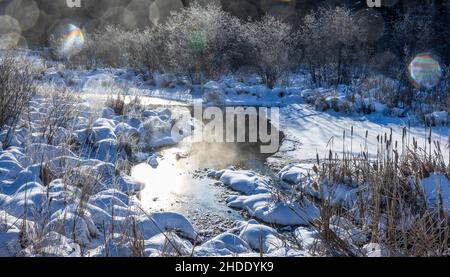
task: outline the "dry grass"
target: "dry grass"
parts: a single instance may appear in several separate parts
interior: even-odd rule
[[[410,147],[408,143],[409,136],[405,128],[401,144],[392,140],[392,133],[378,137],[378,156],[374,159],[369,158],[368,151],[356,155],[347,150],[339,155],[330,151],[328,159],[318,162],[314,169],[318,175],[318,183],[323,184],[345,184],[358,188],[357,200],[355,206],[351,208],[338,205],[331,205],[327,199],[320,200],[321,219],[312,224],[326,246],[328,254],[347,256],[360,255],[362,246],[352,241],[342,239],[333,232],[330,227],[330,218],[334,216],[346,218],[361,230],[368,234],[368,241],[379,244],[387,248],[390,254],[396,256],[444,256],[449,255],[448,249],[449,243],[449,222],[448,213],[443,206],[442,195],[437,208],[429,207],[422,188],[420,181],[436,171],[450,178],[450,168],[444,158],[440,144],[431,140],[431,131],[424,147],[419,147],[419,142],[413,139]],[[347,147],[343,149],[352,149]]]

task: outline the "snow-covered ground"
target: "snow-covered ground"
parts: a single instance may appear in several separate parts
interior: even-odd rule
[[[326,156],[330,148],[339,153],[343,151],[357,153],[368,151],[373,157],[378,151],[377,136],[392,133],[394,141],[402,142],[403,128],[407,128],[406,142],[412,143],[412,136],[424,144],[428,133],[424,126],[413,120],[385,115],[382,104],[374,114],[367,115],[317,111],[305,102],[305,96],[310,91],[306,76],[295,76],[288,87],[266,88],[254,76],[240,80],[230,77],[198,86],[192,86],[169,75],[156,75],[149,81],[129,70],[115,69],[102,69],[87,71],[66,70],[61,64],[50,64],[39,84],[41,92],[56,86],[67,86],[72,94],[82,98],[63,103],[63,109],[73,108],[70,120],[52,130],[50,138],[47,128],[52,112],[62,113],[60,103],[50,96],[36,95],[30,105],[29,116],[21,122],[13,135],[1,129],[0,138],[8,137],[8,145],[1,145],[0,160],[0,256],[32,256],[39,255],[62,256],[131,256],[136,255],[257,256],[262,253],[269,256],[313,256],[322,246],[320,237],[312,224],[321,214],[315,203],[306,197],[292,198],[279,194],[278,180],[297,185],[308,173],[318,153],[321,159]],[[266,161],[274,171],[275,178],[251,168],[198,168],[202,173],[194,171],[170,172],[176,168],[171,166],[183,158],[182,154],[164,157],[164,151],[158,152],[161,147],[174,147],[183,139],[170,133],[172,127],[187,109],[178,109],[202,100],[206,104],[280,107],[280,128],[286,136],[278,152]],[[221,187],[221,197],[226,200],[214,206],[226,216],[231,207],[233,222],[224,225],[218,234],[199,229],[208,224],[222,224],[214,219],[200,225],[193,221],[201,220],[174,210],[180,197],[166,198],[175,191],[186,196],[193,191],[184,193],[181,174],[196,174],[205,186],[213,184]],[[382,246],[369,244],[366,233],[344,219],[333,217],[330,226],[342,239],[350,238],[361,245],[367,255],[383,255]],[[140,97],[143,108],[120,116],[113,109],[103,106],[107,96],[118,93]],[[438,190],[441,194],[448,209],[450,182],[445,176],[435,174],[422,182],[429,204],[436,204]],[[355,188],[342,185],[333,188],[334,200],[351,206],[356,194]],[[433,140],[439,141],[448,161],[449,128],[444,126],[433,129]],[[206,190],[202,187],[196,195],[205,194],[205,205],[218,199],[212,186]],[[147,202],[160,200],[170,202],[161,207]],[[126,170],[126,162],[131,162],[135,172]],[[313,187],[304,190],[315,198]],[[187,120],[185,128],[191,128],[193,123]],[[189,198],[186,198],[184,208],[189,207]]]

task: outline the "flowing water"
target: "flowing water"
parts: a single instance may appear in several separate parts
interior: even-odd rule
[[[253,170],[262,174],[274,177],[272,171],[266,164],[266,160],[270,155],[260,153],[260,143],[212,143],[202,142],[193,144],[182,142],[176,146],[159,149],[158,167],[153,167],[147,163],[138,164],[132,168],[131,176],[146,185],[140,196],[142,206],[150,211],[173,211],[178,212],[188,217],[202,234],[207,237],[227,230],[234,221],[243,218],[241,213],[228,207],[226,203],[227,197],[237,193],[230,190],[216,180],[207,177],[207,169],[222,169],[233,166],[243,169]]]
[[[225,231],[230,228],[231,224],[236,220],[245,218],[242,213],[226,206],[226,198],[237,193],[232,191],[216,180],[207,177],[207,169],[222,169],[232,166],[242,169],[254,170],[259,173],[277,179],[274,173],[266,162],[271,155],[260,153],[260,143],[211,143],[203,142],[190,144],[185,141],[174,146],[158,149],[158,167],[153,167],[147,163],[142,163],[134,166],[131,171],[132,177],[145,184],[145,188],[140,194],[141,205],[149,211],[169,211],[178,212],[188,217],[203,237],[210,237]],[[149,107],[174,109],[178,107],[189,108],[189,104],[182,102],[151,97],[140,96],[141,103]],[[108,96],[99,94],[83,94],[84,98],[89,100],[92,105],[102,107]],[[126,96],[125,102],[133,101],[130,96]],[[280,145],[283,135],[280,131]]]

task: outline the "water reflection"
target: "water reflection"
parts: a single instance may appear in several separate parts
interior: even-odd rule
[[[225,218],[241,218],[237,212],[228,208],[225,203],[226,196],[232,193],[224,187],[217,184],[216,180],[208,179],[207,174],[207,168],[225,168],[231,165],[237,165],[243,168],[250,168],[262,172],[269,169],[265,166],[266,156],[259,154],[259,146],[255,144],[219,143],[198,143],[190,145],[180,145],[179,147],[169,148],[161,151],[161,156],[158,160],[159,164],[156,169],[146,163],[133,167],[131,174],[135,179],[147,185],[140,195],[142,205],[149,210],[176,211],[188,215],[192,215],[202,212],[212,213]]]

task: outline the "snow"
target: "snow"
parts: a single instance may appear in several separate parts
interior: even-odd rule
[[[39,85],[38,91],[48,90],[50,85],[68,86],[74,95],[82,96],[81,102],[71,103],[78,112],[67,126],[57,126],[54,138],[48,143],[42,132],[42,123],[49,111],[48,100],[36,94],[30,103],[30,122],[22,121],[13,133],[4,128],[0,132],[0,256],[68,256],[75,257],[83,255],[92,256],[132,256],[132,242],[130,238],[134,221],[144,243],[142,251],[145,256],[257,256],[261,253],[270,256],[302,256],[312,254],[321,243],[320,237],[310,223],[319,218],[319,211],[311,199],[328,199],[331,205],[352,209],[355,203],[358,188],[345,184],[314,183],[315,174],[311,168],[318,154],[322,160],[331,149],[340,154],[343,150],[357,154],[367,150],[372,158],[378,153],[377,135],[392,132],[394,141],[402,142],[403,128],[408,127],[408,138],[417,137],[420,144],[428,135],[423,126],[406,109],[396,108],[390,110],[384,104],[359,96],[354,103],[347,103],[345,97],[346,88],[311,90],[305,76],[296,76],[288,87],[266,88],[256,76],[235,77],[225,76],[200,86],[192,86],[170,74],[153,74],[153,81],[145,81],[132,70],[122,69],[70,70],[57,64],[51,64]],[[177,109],[197,101],[207,104],[280,107],[280,128],[286,135],[278,153],[268,159],[269,164],[279,163],[281,169],[277,176],[284,184],[275,184],[279,181],[252,171],[233,168],[208,171],[208,178],[220,180],[226,189],[224,197],[229,208],[244,210],[243,218],[253,218],[247,221],[237,220],[234,226],[207,240],[202,238],[200,230],[183,214],[171,211],[142,210],[142,204],[137,196],[145,186],[118,168],[121,161],[146,162],[156,170],[164,157],[159,156],[156,148],[176,145],[183,139],[193,125],[189,109]],[[345,218],[332,217],[329,226],[340,238],[362,247],[367,256],[386,256],[390,254],[383,245],[368,242],[369,235]],[[430,208],[435,208],[441,194],[445,210],[450,210],[450,181],[445,175],[435,172],[420,182]],[[124,93],[128,102],[133,95],[140,95],[142,102],[171,108],[144,107],[123,115],[116,114],[113,108],[103,106],[107,97],[118,92]],[[447,161],[448,113],[444,111],[429,111],[425,119],[434,124],[433,139],[440,142]],[[277,185],[303,191],[302,197],[293,198],[277,195]],[[295,237],[303,250],[294,249],[283,236],[281,230]],[[133,152],[129,158],[120,147],[123,141],[130,144]],[[374,111],[370,114],[360,114],[357,110],[369,105]],[[21,228],[28,229],[27,241],[20,241]],[[318,111],[313,105],[326,108],[335,107],[340,111]],[[180,124],[183,135],[172,134],[175,124]],[[317,92],[324,94],[324,99],[316,101]],[[38,229],[44,231],[39,238],[33,237]],[[22,226],[24,214],[28,225]]]
[[[251,251],[250,246],[244,240],[237,236],[229,232],[225,232],[215,237],[204,243],[195,251],[198,256],[209,256],[213,255],[228,256],[236,255],[244,253],[247,253]]]
[[[166,256],[189,256],[193,252],[193,248],[192,244],[188,241],[181,238],[175,234],[171,233],[162,233],[152,237],[144,242],[145,250],[144,252],[145,256],[153,256],[157,257]]]
[[[295,236],[297,240],[303,248],[304,249],[311,251],[313,251],[319,242],[319,236],[317,232],[316,231],[309,228],[303,227],[298,227],[294,232]]]
[[[366,245],[365,244],[363,248],[366,253],[366,256],[369,257],[374,258],[383,257],[387,257],[391,256],[390,253],[390,251],[384,246],[380,244],[376,243],[370,243]]]
[[[301,200],[301,205],[298,203],[289,203],[276,201],[271,194],[256,194],[249,196],[233,196],[229,198],[227,202],[230,207],[245,209],[250,215],[263,221],[270,224],[285,225],[309,225],[310,221],[317,219],[319,215],[318,209],[311,202],[306,199]]]
[[[397,141],[401,150],[403,133],[403,128],[407,128],[409,141],[411,144],[414,136],[422,146],[425,143],[428,133],[423,126],[414,122],[413,118],[407,119],[390,117],[378,112],[362,117],[359,115],[345,115],[333,112],[319,112],[307,104],[298,103],[286,106],[281,108],[280,113],[280,128],[284,133],[286,138],[283,144],[292,141],[296,141],[300,143],[293,149],[282,154],[294,162],[300,163],[307,161],[315,161],[317,153],[321,159],[327,157],[330,149],[337,153],[342,153],[344,140],[343,137],[344,130],[346,134],[345,142],[346,146],[345,150],[350,152],[352,149],[354,154],[359,154],[368,150],[370,157],[376,157],[378,148],[377,143],[377,136],[392,133],[394,142]],[[440,126],[433,129],[433,135],[432,139],[440,142],[441,147],[448,149],[447,143],[450,127]],[[448,151],[443,150],[444,158],[448,158]],[[351,137],[351,130],[353,126],[353,137]],[[366,140],[366,130],[368,135]]]
[[[25,256],[32,256],[55,257],[81,257],[81,249],[79,245],[72,240],[62,235],[52,231],[45,234],[43,238],[35,246],[33,245],[24,250]]]
[[[142,229],[146,238],[151,237],[162,232],[169,231],[175,232],[179,234],[183,237],[193,240],[196,240],[198,235],[191,223],[186,217],[178,213],[174,212],[158,212],[150,215],[150,217],[146,216],[147,215],[142,216],[139,222],[139,225]]]
[[[429,177],[422,180],[421,184],[424,190],[425,195],[428,205],[433,208],[437,207],[439,203],[439,197],[442,196],[443,207],[445,210],[450,211],[450,180],[445,176],[441,174],[437,173],[432,173]]]
[[[270,181],[267,177],[259,176],[253,171],[248,171],[236,170],[238,171],[228,169],[215,174],[220,180],[224,184],[234,190],[248,195],[258,193],[262,193],[269,192],[269,185]]]
[[[256,220],[251,220],[246,222],[237,222],[236,229],[239,230],[239,237],[243,239],[254,250],[264,253],[268,253],[283,247],[284,243],[279,237],[278,233],[275,229],[268,226],[259,224]]]

